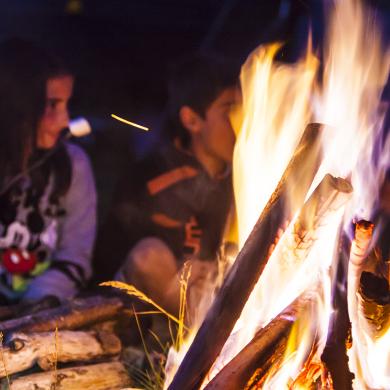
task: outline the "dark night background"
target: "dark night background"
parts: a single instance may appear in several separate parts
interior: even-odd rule
[[[314,42],[319,42],[323,31],[323,2],[319,0],[113,0],[0,0],[0,37],[17,36],[31,40],[59,54],[74,71],[76,75],[74,98],[71,105],[71,116],[83,115],[91,121],[95,132],[83,142],[93,161],[100,198],[100,216],[102,217],[109,203],[117,174],[125,161],[140,156],[159,142],[159,119],[163,112],[166,98],[165,87],[165,77],[169,63],[189,52],[201,49],[210,49],[243,62],[248,54],[261,43],[277,39],[287,43],[281,54],[284,60],[294,59],[306,42],[309,23],[311,20]],[[385,35],[389,37],[390,0],[370,0],[385,23]],[[146,133],[120,123],[110,118],[111,112],[152,128],[150,132]]]

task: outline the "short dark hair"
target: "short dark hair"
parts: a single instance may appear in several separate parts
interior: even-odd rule
[[[164,126],[164,130],[170,139],[179,138],[183,147],[188,147],[190,142],[190,135],[181,122],[179,114],[181,107],[188,106],[203,117],[209,107],[222,92],[227,88],[237,86],[240,67],[237,63],[229,59],[224,58],[213,53],[195,53],[184,58],[172,66],[168,80],[168,106]]]

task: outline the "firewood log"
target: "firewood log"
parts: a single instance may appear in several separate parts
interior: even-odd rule
[[[115,334],[106,332],[60,331],[57,332],[29,333],[31,334],[17,333],[13,334],[12,339],[2,349],[2,357],[0,365],[0,377],[19,372],[31,368],[36,362],[43,370],[48,370],[53,368],[56,362],[63,363],[73,361],[89,361],[107,356],[119,354],[121,350],[121,343],[119,339]]]
[[[330,175],[326,175],[313,192],[300,211],[298,216],[285,232],[273,254],[277,257],[278,267],[278,275],[281,280],[287,281],[296,270],[306,259],[313,245],[316,241],[319,229],[332,222],[332,217],[347,201],[351,197],[352,191],[352,187],[346,180],[339,178],[335,178]],[[223,363],[224,358],[216,360],[215,367],[220,367]],[[275,366],[276,357],[272,357],[272,365]],[[233,350],[228,352],[228,354],[234,354],[238,352]],[[215,369],[211,373],[212,378],[215,374]],[[264,364],[261,369],[264,370]],[[277,349],[275,354],[277,356]]]
[[[49,309],[43,311],[7,321],[0,322],[0,331],[7,334],[13,332],[24,332],[22,331],[37,332],[53,331],[56,329],[75,329],[93,324],[94,322],[106,320],[117,315],[124,305],[119,297],[111,297],[95,296],[86,298],[78,298],[68,302],[57,308]]]
[[[109,362],[92,365],[88,365],[29,375],[17,378],[11,382],[10,390],[50,390],[54,389],[59,390],[118,390],[130,385],[131,380],[126,369],[122,363],[118,362]]]
[[[389,281],[383,277],[370,272],[363,272],[360,279],[359,289],[357,293],[358,303],[358,312],[360,319],[361,317],[360,323],[373,340],[384,335],[390,329],[390,298]]]
[[[351,371],[355,374],[355,380],[354,387],[375,388],[388,388],[388,363],[390,360],[390,350],[386,347],[388,344],[386,337],[388,334],[388,306],[367,301],[369,289],[364,286],[364,272],[368,269],[375,269],[372,263],[373,259],[369,257],[370,248],[373,229],[373,224],[361,220],[356,226],[355,238],[352,243],[348,271],[348,309],[351,325],[352,342],[349,353]],[[386,290],[383,297],[387,303],[388,295],[388,281],[384,278],[384,290]],[[362,286],[362,276],[363,278],[363,298],[366,302],[359,302],[359,290]],[[369,357],[380,356],[377,360]],[[372,309],[377,312],[373,317]],[[373,283],[380,283],[379,279]]]
[[[280,255],[282,258],[282,265],[291,273],[291,266],[295,269],[298,264],[305,260],[312,246],[316,239],[317,229],[324,225],[328,216],[336,212],[351,198],[352,192],[352,186],[347,180],[340,178],[336,178],[327,173],[313,192],[302,208],[292,227],[287,230],[285,240],[280,243]]]
[[[277,316],[266,326],[257,332],[251,342],[245,347],[228,363],[206,387],[205,390],[229,390],[244,389],[246,385],[257,368],[260,367],[261,373],[258,372],[257,377],[259,380],[268,373],[270,367],[276,365],[281,362],[286,348],[289,335],[292,327],[302,311],[307,310],[313,301],[312,295],[308,293],[304,293],[294,301]]]
[[[350,320],[353,326],[358,323],[358,313],[357,292],[359,288],[360,280],[361,275],[365,268],[372,236],[373,234],[374,225],[370,222],[366,221],[360,221],[356,224],[355,231],[355,238],[352,242],[348,267],[348,312]]]
[[[32,314],[43,310],[59,306],[60,304],[59,299],[53,296],[49,296],[43,298],[37,302],[31,303],[22,303],[11,305],[4,306],[0,306],[0,321],[2,321],[11,318],[20,317],[28,314]]]

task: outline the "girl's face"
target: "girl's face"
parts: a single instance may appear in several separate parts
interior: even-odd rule
[[[57,141],[62,129],[66,128],[69,122],[68,103],[72,95],[74,79],[70,74],[49,79],[46,85],[46,105],[44,113],[39,122],[37,134],[37,147],[46,149],[53,147]]]

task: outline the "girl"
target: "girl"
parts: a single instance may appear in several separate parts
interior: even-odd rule
[[[35,301],[47,296],[55,296],[61,300],[73,296],[84,286],[91,274],[90,257],[95,235],[96,213],[96,193],[92,172],[87,156],[80,148],[65,141],[60,132],[68,125],[68,104],[73,88],[73,76],[52,56],[28,43],[17,40],[10,40],[0,44],[0,299],[5,303],[16,301]]]

